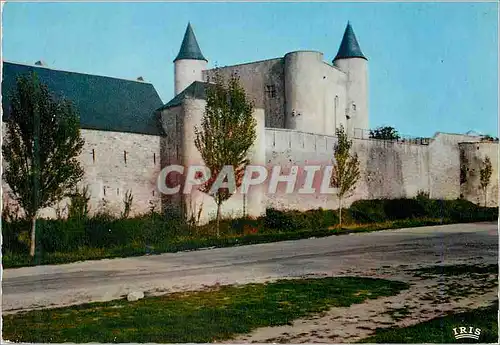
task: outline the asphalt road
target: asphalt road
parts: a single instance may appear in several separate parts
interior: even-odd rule
[[[473,223],[452,225],[414,228],[346,235],[246,246],[119,259],[91,261],[62,265],[31,267],[3,270],[3,312],[11,312],[36,308],[60,306],[97,301],[105,301],[120,298],[130,292],[139,290],[153,294],[196,289],[209,285],[238,283],[261,282],[286,277],[293,277],[311,274],[324,274],[331,275],[346,274],[353,269],[375,269],[384,266],[408,265],[412,267],[436,264],[451,264],[468,260],[487,263],[498,263],[498,236],[496,223]]]

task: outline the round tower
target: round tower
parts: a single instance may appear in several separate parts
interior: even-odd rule
[[[203,81],[202,72],[206,69],[208,61],[203,55],[198,44],[190,23],[189,22],[178,54],[174,61],[175,96],[181,92],[195,81]]]
[[[285,99],[285,128],[316,133],[324,133],[325,125],[323,121],[323,112],[322,93],[318,90],[319,86],[318,82],[320,73],[318,66],[321,66],[323,59],[323,53],[316,51],[295,51],[285,54],[284,61]]]
[[[350,135],[358,136],[362,135],[362,130],[369,130],[368,101],[368,63],[367,58],[363,55],[353,30],[349,22],[348,23],[344,35],[337,54],[332,63],[347,75],[346,92],[346,106],[345,113],[347,126],[346,131]]]

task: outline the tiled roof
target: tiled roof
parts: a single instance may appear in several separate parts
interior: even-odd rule
[[[63,97],[70,100],[75,104],[80,116],[81,128],[156,135],[160,135],[160,129],[157,121],[154,112],[163,103],[152,84],[143,82],[113,78],[109,77],[57,70],[39,66],[32,66],[7,62],[3,62],[2,98],[3,116],[8,116],[9,106],[9,95],[15,88],[17,76],[35,72],[42,83],[46,84],[55,97]]]
[[[167,103],[157,110],[162,110],[178,106],[182,104],[183,100],[187,98],[206,99],[206,94],[205,89],[211,85],[213,85],[206,82],[195,81],[189,86]]]

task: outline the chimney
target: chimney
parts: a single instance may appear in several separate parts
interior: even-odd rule
[[[47,66],[45,62],[42,60],[37,60],[39,61],[35,62],[35,65],[39,66],[43,66],[45,67]]]
[[[141,76],[140,75],[137,79],[137,81],[144,81],[144,78]]]

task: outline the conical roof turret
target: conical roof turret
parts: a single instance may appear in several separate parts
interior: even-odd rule
[[[201,51],[190,23],[189,22],[182,42],[181,47],[177,56],[174,61],[186,59],[193,60],[203,60],[208,61],[203,55]]]
[[[341,43],[337,54],[333,61],[340,59],[353,58],[360,58],[367,59],[363,54],[357,41],[356,37],[352,28],[351,24],[348,22],[347,26],[344,33],[343,38]]]

